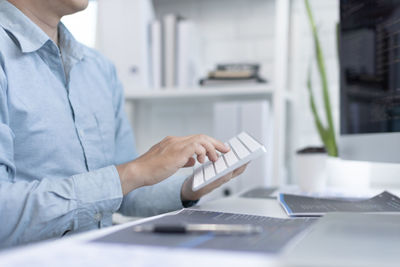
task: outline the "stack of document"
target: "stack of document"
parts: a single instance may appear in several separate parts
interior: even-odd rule
[[[278,198],[281,205],[289,216],[321,216],[327,213],[334,212],[361,212],[365,213],[388,212],[400,212],[400,198],[388,192],[385,191],[380,194],[368,199],[342,198],[323,198],[306,196],[289,194],[279,194]]]

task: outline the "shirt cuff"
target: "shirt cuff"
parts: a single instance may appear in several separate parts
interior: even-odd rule
[[[77,213],[75,217],[75,225],[74,230],[83,231],[102,227],[103,218],[107,221],[112,214],[113,213],[118,210],[121,204],[123,195],[118,173],[115,166],[109,166],[98,170],[73,176],[72,178],[74,182],[75,196],[78,203]]]
[[[188,177],[179,177],[181,176],[176,177],[172,176],[172,177],[168,178],[173,181],[171,182],[176,184],[171,188],[175,189],[174,195],[177,196],[174,210],[177,210],[183,208],[189,208],[197,204],[199,200],[191,200],[183,201],[181,198],[181,193],[182,187],[184,183]]]

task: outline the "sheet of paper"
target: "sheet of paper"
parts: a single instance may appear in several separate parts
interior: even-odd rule
[[[400,212],[400,198],[386,191],[376,196],[368,199],[342,198],[322,198],[288,194],[279,194],[279,200],[283,208],[284,208],[288,215],[293,216],[320,216],[330,212]]]
[[[186,209],[177,214],[164,216],[144,223],[145,224],[168,224],[191,223],[233,224],[252,224],[261,226],[264,230],[262,234],[244,235],[215,235],[211,233],[203,234],[170,234],[140,233],[134,232],[131,227],[116,232],[95,240],[95,242],[123,244],[157,246],[177,248],[186,248],[209,249],[234,251],[266,253],[278,253],[297,235],[314,223],[315,219],[306,218],[290,219],[283,219],[251,215],[226,213]]]

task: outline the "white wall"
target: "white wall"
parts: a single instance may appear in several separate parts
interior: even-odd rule
[[[97,2],[93,1],[90,1],[87,8],[83,11],[66,16],[62,18],[62,21],[68,29],[71,32],[75,39],[89,47],[95,47],[96,40],[97,24],[97,15],[98,13]]]

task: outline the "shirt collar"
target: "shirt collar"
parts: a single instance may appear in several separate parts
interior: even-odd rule
[[[16,39],[22,52],[27,53],[37,51],[48,41],[52,42],[48,35],[34,23],[24,14],[17,8],[6,0],[0,0],[0,25]],[[59,41],[62,51],[78,60],[82,59],[84,55],[84,51],[83,46],[74,39],[72,35],[61,22],[58,27],[59,31]]]
[[[59,45],[62,52],[67,55],[70,56],[76,60],[81,60],[84,56],[84,50],[85,52],[84,46],[77,41],[76,40],[68,30],[62,22],[60,22],[58,26],[59,40]]]
[[[50,38],[35,24],[27,17],[17,8],[13,5],[7,1],[0,1],[0,25],[7,31],[14,36],[18,43],[22,52],[26,53],[35,51],[41,48]]]

